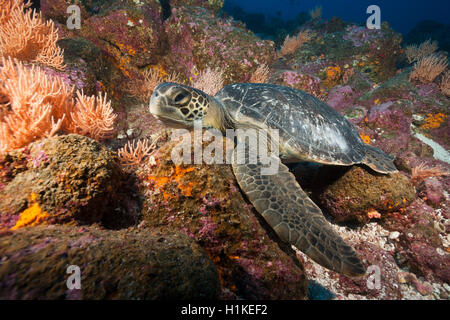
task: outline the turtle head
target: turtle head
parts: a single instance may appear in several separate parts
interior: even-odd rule
[[[171,127],[185,127],[192,128],[194,125],[194,121],[203,120],[210,110],[210,109],[215,107],[214,98],[199,90],[191,87],[175,83],[167,82],[157,86],[154,90],[150,100],[150,112],[157,118]]]

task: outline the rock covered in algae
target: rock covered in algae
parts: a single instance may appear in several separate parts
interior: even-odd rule
[[[40,11],[46,19],[51,19],[55,22],[65,25],[67,21],[70,14],[67,13],[68,7],[71,5],[65,0],[40,0]],[[84,4],[85,1],[77,1],[76,4],[80,11],[81,19],[87,19],[90,15],[90,8]]]
[[[117,62],[117,66],[124,71],[127,66],[141,67],[156,63],[159,56],[163,53],[164,49],[163,43],[165,40],[165,35],[162,23],[159,3],[147,2],[137,6],[135,3],[117,2],[109,8],[107,8],[99,15],[95,15],[89,18],[82,26],[80,32],[104,51],[108,55],[113,57]]]
[[[191,6],[204,7],[202,8],[208,9],[216,13],[217,13],[222,9],[224,2],[224,0],[171,0],[170,2],[170,6],[172,7]]]
[[[434,177],[429,177],[422,181],[418,186],[418,192],[419,196],[426,200],[429,204],[437,208],[445,198],[445,193],[444,195],[445,190],[444,183],[440,181],[441,179]]]
[[[307,286],[303,269],[291,248],[281,243],[271,229],[244,198],[237,185],[230,165],[222,164],[175,165],[171,159],[171,153],[178,142],[172,141],[162,146],[155,155],[155,162],[137,172],[143,186],[141,191],[145,197],[143,208],[143,218],[148,226],[159,226],[169,231],[183,231],[204,248],[218,269],[222,287],[222,298],[229,299],[241,298],[248,299],[305,299]]]
[[[275,57],[275,50],[273,41],[262,40],[241,25],[231,20],[218,17],[213,13],[201,7],[178,7],[172,9],[172,15],[163,23],[168,38],[169,52],[164,58],[163,64],[166,70],[175,71],[191,81],[195,80],[199,76],[199,72],[209,68],[213,69],[220,68],[224,74],[224,80],[226,84],[236,82],[248,81],[252,75],[260,65],[265,64],[270,65]]]
[[[30,227],[14,231],[3,232],[0,236],[0,254],[2,261],[0,268],[0,299],[213,299],[218,297],[220,285],[217,270],[204,251],[188,237],[177,232],[165,233],[155,229],[149,230],[130,229],[117,231],[100,230],[90,227],[75,227],[55,225]],[[69,266],[78,266],[81,276],[80,281],[81,289],[68,289],[67,282],[75,285],[77,281],[68,278],[76,273],[71,269],[67,272]]]
[[[396,250],[396,257],[399,265],[405,267],[429,281],[445,282],[450,283],[450,256],[448,246],[446,248],[443,240],[449,234],[449,226],[445,224],[445,219],[439,219],[436,214],[433,208],[429,206],[421,199],[416,199],[411,205],[406,208],[404,214],[392,214],[385,224],[389,230],[394,230],[399,232],[399,237],[394,243]]]
[[[395,211],[405,207],[415,199],[415,189],[407,177],[399,173],[394,173],[387,175],[371,172],[367,169],[357,166],[353,166],[342,175],[338,176],[333,182],[326,186],[322,192],[318,195],[320,205],[338,221],[343,221],[356,220],[362,222],[366,222],[371,218],[380,217],[378,214]]]
[[[109,97],[117,96],[117,90],[107,90],[114,87],[112,84],[122,82],[123,80],[120,70],[117,70],[112,61],[107,57],[103,55],[101,49],[89,40],[78,37],[71,37],[62,39],[58,41],[58,46],[64,50],[64,62],[67,67],[63,74],[63,79],[70,79],[69,85],[75,83],[77,89],[83,89],[86,95],[94,95],[102,89],[106,90]],[[70,69],[83,76],[74,79],[73,72],[68,72]]]
[[[340,288],[347,294],[355,294],[362,295],[368,298],[383,299],[402,299],[395,259],[392,252],[388,252],[377,246],[370,243],[361,242],[354,246],[362,260],[368,271],[366,277],[355,278],[351,278],[340,275],[338,276]]]
[[[109,205],[121,182],[121,172],[117,162],[116,155],[94,140],[80,135],[70,134],[41,140],[33,143],[26,148],[5,157],[3,168],[7,167],[8,161],[13,163],[13,167],[18,163],[22,165],[4,178],[3,187],[0,193],[1,227],[6,228],[16,228],[43,222],[52,223],[61,223],[75,221],[82,223],[91,223],[100,221],[105,213],[112,211]]]

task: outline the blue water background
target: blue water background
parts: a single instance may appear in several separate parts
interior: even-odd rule
[[[430,19],[441,23],[450,24],[450,0],[417,0],[415,1],[399,0],[372,1],[362,0],[258,0],[225,0],[237,4],[245,11],[249,13],[264,13],[267,17],[274,16],[279,12],[284,20],[294,19],[301,11],[308,11],[317,6],[322,6],[322,17],[326,19],[337,16],[346,21],[359,22],[365,22],[368,16],[365,11],[369,5],[375,4],[379,6],[381,10],[381,17],[382,21],[388,21],[395,30],[404,34],[408,32],[420,21]]]

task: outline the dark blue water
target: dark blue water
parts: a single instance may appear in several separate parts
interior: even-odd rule
[[[245,12],[252,13],[263,13],[267,16],[280,16],[284,20],[294,19],[301,11],[308,11],[317,6],[322,6],[322,17],[326,20],[336,15],[346,21],[359,22],[365,22],[368,16],[365,11],[369,5],[375,4],[379,6],[381,10],[381,17],[382,21],[388,21],[395,30],[404,34],[408,33],[417,23],[423,20],[432,20],[446,24],[450,24],[450,0],[384,0],[379,1],[369,0],[265,0],[226,0],[226,2],[238,4]]]

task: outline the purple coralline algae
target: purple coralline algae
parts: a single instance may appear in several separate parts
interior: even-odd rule
[[[169,53],[164,59],[165,69],[179,72],[191,82],[203,70],[209,68],[214,69],[218,68],[224,72],[224,79],[226,83],[248,81],[253,72],[262,64],[270,65],[274,59],[275,51],[273,42],[260,39],[236,22],[216,17],[213,13],[205,9],[197,7],[180,7],[172,9],[172,16],[163,23],[168,37]]]

